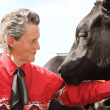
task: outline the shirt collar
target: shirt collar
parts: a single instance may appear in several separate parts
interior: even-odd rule
[[[16,71],[17,67],[11,59],[7,56],[5,52],[3,52],[2,57],[1,55],[0,59],[2,62],[2,66],[5,67],[6,70],[10,76]],[[26,66],[26,64],[22,65],[21,67],[24,72],[26,72],[26,68],[25,70]],[[26,74],[25,73],[25,75],[26,75]]]

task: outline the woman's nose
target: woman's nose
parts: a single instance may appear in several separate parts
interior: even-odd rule
[[[40,45],[41,44],[37,43],[34,48],[37,50],[40,50]]]

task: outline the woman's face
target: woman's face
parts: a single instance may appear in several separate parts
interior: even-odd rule
[[[26,63],[27,62],[33,62],[35,60],[35,56],[38,49],[39,51],[40,47],[38,40],[40,36],[39,29],[39,27],[35,24],[25,24],[25,26],[26,30],[24,35],[17,41],[16,39],[14,42],[14,47],[12,47],[12,51],[11,53],[14,57],[18,59],[18,61],[22,61]]]

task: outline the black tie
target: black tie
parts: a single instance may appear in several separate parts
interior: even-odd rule
[[[12,88],[11,95],[10,110],[23,110],[24,106],[28,100],[29,99],[28,94],[28,93],[25,80],[24,78],[24,74],[23,70],[19,67],[18,67],[15,73],[15,76],[14,76]]]

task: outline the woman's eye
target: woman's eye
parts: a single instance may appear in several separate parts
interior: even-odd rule
[[[32,40],[31,43],[34,43],[35,40]]]

